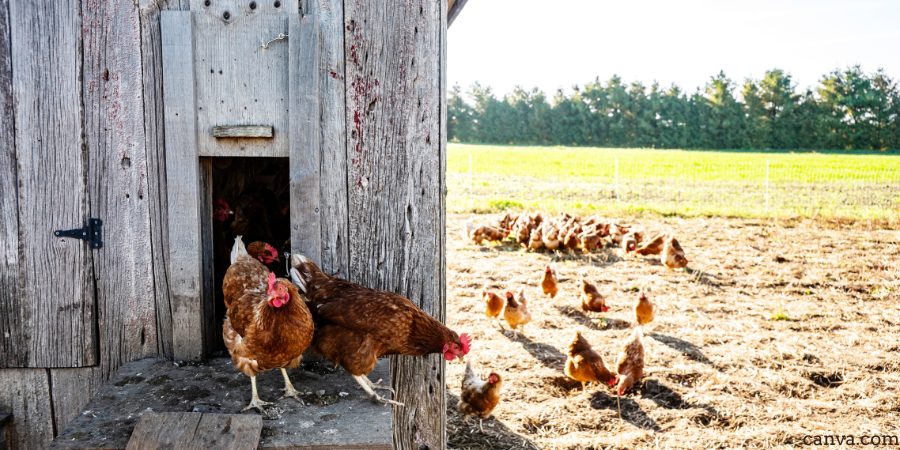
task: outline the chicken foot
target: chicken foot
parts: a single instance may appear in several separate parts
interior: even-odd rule
[[[392,404],[398,406],[406,406],[402,403],[398,402],[392,400],[386,399],[380,396],[374,391],[373,386],[371,382],[365,375],[359,376],[352,376],[362,387],[364,391],[369,394],[369,398],[371,398],[374,402],[382,404]]]
[[[285,369],[281,367],[281,371],[284,378],[285,383],[284,394],[281,398],[291,397],[301,403],[301,405],[305,405],[304,401],[299,397],[300,394],[293,386]]]
[[[387,390],[392,393],[390,394],[395,394],[395,393],[394,389],[390,386],[385,386],[380,384],[382,380],[380,378],[378,382],[374,383],[373,383],[366,377],[365,376],[366,381],[368,381],[370,385],[371,388],[376,389]]]
[[[252,393],[252,399],[249,405],[241,411],[245,411],[251,408],[256,408],[259,412],[263,414],[267,414],[263,407],[269,405],[273,404],[269,402],[261,401],[258,396],[256,382],[256,376],[251,377]]]

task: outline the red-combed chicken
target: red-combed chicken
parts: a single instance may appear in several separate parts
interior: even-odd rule
[[[686,267],[689,262],[685,255],[684,251],[678,242],[674,237],[670,237],[664,242],[662,253],[662,258],[669,271],[680,268]]]
[[[541,278],[541,285],[543,293],[553,298],[558,294],[558,277],[555,264],[551,264],[546,266]]]
[[[297,366],[303,353],[312,341],[314,326],[310,312],[292,283],[286,279],[278,279],[259,261],[250,256],[239,235],[236,239],[231,255],[232,264],[227,270],[223,284],[224,299],[227,312],[223,327],[224,342],[237,368],[251,378],[252,400],[245,409],[255,408],[263,413],[263,406],[270,404],[259,400],[256,387],[256,375],[261,372],[280,367],[285,381],[285,397],[290,396],[302,402],[292,385],[284,368]]]
[[[465,419],[472,415],[477,415],[479,418],[479,428],[483,433],[482,421],[490,416],[495,407],[499,404],[501,392],[502,378],[492,370],[489,374],[487,380],[481,379],[472,368],[471,359],[467,361],[465,373],[462,382],[460,400],[457,405],[457,409],[463,414]]]
[[[553,251],[557,250],[560,244],[558,236],[559,230],[552,226],[547,226],[545,223],[545,229],[542,234],[542,238],[543,244],[548,250]]]
[[[506,304],[503,311],[504,319],[516,333],[519,333],[518,328],[522,328],[533,319],[527,307],[527,301],[524,287],[520,289],[518,299],[509,291],[506,292]]]
[[[488,289],[489,285],[486,283],[482,291],[482,298],[485,303],[485,313],[492,323],[496,320],[501,329],[504,329],[500,320],[499,317],[503,310],[504,304],[504,300],[499,296]]]
[[[213,215],[216,220],[220,222],[227,220],[229,215],[233,215],[234,213],[229,206],[227,202],[222,199],[218,199],[214,208]]]
[[[326,274],[311,260],[302,255],[291,255],[292,280],[305,293],[315,317],[322,326],[316,331],[312,347],[331,362],[344,368],[376,402],[403,406],[402,403],[385,399],[375,393],[374,388],[393,390],[389,387],[374,385],[366,376],[373,370],[378,358],[387,355],[423,356],[434,353],[441,353],[446,361],[462,358],[469,352],[471,341],[466,334],[459,335],[419,308],[405,297],[391,292],[372,289]]]
[[[647,298],[644,292],[641,292],[638,300],[635,304],[634,309],[635,314],[638,325],[643,325],[651,322],[654,318],[654,306]]]
[[[638,242],[634,233],[628,233],[623,237],[622,244],[622,248],[623,254],[627,254],[632,252],[636,250]]]
[[[602,383],[609,383],[614,377],[605,365],[600,354],[593,350],[588,341],[582,336],[581,331],[576,331],[575,338],[569,345],[568,356],[565,369],[565,374],[571,378],[582,383],[583,391],[587,382]]]
[[[620,348],[617,359],[617,376],[609,382],[609,386],[618,385],[617,389],[618,395],[623,395],[629,388],[642,379],[644,366],[644,351],[642,341],[642,327],[636,327],[629,341]]]
[[[287,270],[281,259],[277,250],[267,243],[260,241],[254,241],[246,247],[248,254],[261,262],[272,272],[278,277],[282,278],[288,276]]]
[[[581,306],[585,311],[605,313],[609,311],[609,307],[605,303],[604,299],[595,286],[583,278],[581,283]]]

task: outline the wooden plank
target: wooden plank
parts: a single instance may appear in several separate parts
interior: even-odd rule
[[[257,415],[242,415],[177,412],[171,413],[149,414],[141,417],[125,450],[158,450],[175,448],[200,450],[207,449],[241,449],[256,450],[262,428],[262,417]]]
[[[25,306],[20,300],[20,278],[18,210],[18,193],[14,133],[15,115],[12,85],[12,56],[11,56],[8,0],[0,0],[0,287],[0,337],[0,367],[24,367],[27,362],[27,339],[23,329]]]
[[[135,3],[83,0],[84,95],[85,113],[84,133],[89,162],[89,180],[90,216],[102,218],[105,229],[103,250],[94,253],[93,261],[96,278],[96,299],[100,320],[100,363],[104,381],[124,362],[157,355],[157,327],[155,313],[156,299],[153,285],[152,254],[146,250],[151,242],[150,201],[146,194],[148,190],[146,141],[144,123],[139,11]]]
[[[272,138],[274,135],[274,127],[270,126],[262,126],[244,125],[242,126],[213,126],[212,131],[213,137],[218,138],[237,138],[241,137],[250,138]]]
[[[169,260],[173,339],[173,356],[177,359],[203,359],[202,327],[198,325],[201,315],[201,270],[199,216],[200,212],[199,159],[197,155],[197,127],[195,115],[195,104],[191,11],[163,11],[161,17],[163,56],[165,136],[170,255]]]
[[[200,293],[201,313],[197,320],[201,328],[201,334],[206,354],[211,354],[220,342],[222,332],[220,327],[216,331],[216,324],[214,282],[215,282],[213,252],[213,204],[212,191],[213,187],[212,164],[212,158],[199,158],[199,186],[200,199],[199,203],[200,249],[201,279]]]
[[[105,380],[103,371],[99,366],[89,368],[76,368],[50,369],[50,381],[52,396],[54,427],[58,434],[63,431],[70,421],[79,416],[93,396],[98,392]]]
[[[319,22],[319,59],[320,137],[321,158],[320,179],[321,251],[322,269],[331,273],[338,272],[346,277],[349,272],[349,229],[347,179],[346,109],[345,100],[344,24],[342,0],[309,0],[308,8]]]
[[[82,35],[80,0],[12,0],[10,4],[11,43],[15,108],[15,141],[17,158],[20,253],[21,295],[25,321],[23,329],[27,342],[27,365],[31,367],[75,367],[97,364],[97,341],[94,311],[94,285],[90,272],[91,254],[83,240],[53,237],[53,230],[76,228],[86,225],[88,214],[86,185],[87,163],[83,147],[82,70]],[[47,285],[53,286],[53,295],[46,295]]]
[[[288,68],[288,47],[291,38],[272,41],[265,49],[261,45],[281,35],[289,35],[286,18],[297,10],[297,1],[283,3],[276,9],[274,3],[259,1],[256,9],[250,9],[246,0],[217,0],[208,6],[202,1],[193,1],[192,10],[195,37],[194,56],[196,87],[199,156],[256,156],[285,157],[289,155],[288,129],[289,125]],[[274,136],[270,139],[217,139],[209,132],[214,126],[257,125],[261,124],[274,126]]]
[[[442,86],[441,39],[446,3],[414,0],[401,5],[385,0],[364,3],[344,2],[347,103],[346,120],[351,126],[348,138],[348,184],[350,220],[350,279],[366,286],[390,290],[405,296],[438,319],[444,320],[443,257],[441,119],[443,97]],[[392,382],[398,398],[407,407],[393,409],[392,422],[395,449],[444,448],[444,363],[438,354],[427,357],[396,357],[391,360]]]
[[[12,423],[9,429],[11,449],[46,449],[54,436],[53,418],[47,369],[2,369],[0,373],[0,410],[11,412],[12,418]]]
[[[167,177],[165,155],[165,142],[162,52],[162,37],[160,23],[160,10],[187,10],[190,6],[188,0],[170,0],[166,2],[140,2],[141,42],[143,81],[144,120],[147,157],[148,198],[150,206],[151,241],[149,250],[152,255],[152,276],[156,302],[154,310],[156,315],[157,331],[157,354],[173,358],[173,336],[171,300],[168,270],[169,249],[168,240]]]
[[[289,42],[290,79],[290,137],[291,252],[305,254],[317,263],[321,263],[320,188],[320,178],[321,156],[319,142],[319,118],[318,23],[312,14],[301,15],[292,14],[289,23],[289,34],[295,37]]]

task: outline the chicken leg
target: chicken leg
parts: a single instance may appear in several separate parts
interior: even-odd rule
[[[251,377],[252,393],[252,399],[249,405],[241,411],[245,411],[251,408],[256,408],[261,414],[267,414],[263,407],[273,403],[262,401],[260,400],[257,393],[256,380],[256,376]]]
[[[291,397],[301,403],[301,405],[306,405],[303,401],[299,396],[300,392],[296,391],[291,382],[285,369],[281,368],[285,383],[284,394],[281,398]]]
[[[371,382],[364,374],[360,376],[353,376],[353,377],[369,395],[369,396],[374,402],[382,404],[392,404],[398,406],[405,406],[404,404],[391,400],[386,399],[380,396],[374,391],[373,386]],[[384,388],[383,386],[379,386],[379,388]]]

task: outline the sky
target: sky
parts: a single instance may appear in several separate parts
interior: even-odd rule
[[[666,87],[674,83],[690,93],[721,71],[739,84],[747,78],[761,79],[766,71],[777,67],[791,74],[799,90],[815,86],[823,74],[858,63],[866,73],[882,68],[896,80],[900,80],[900,0],[752,0],[619,0],[469,0],[448,31],[448,87],[459,84],[465,93],[474,81],[493,88],[500,98],[518,85],[530,89],[537,86],[552,98],[559,87],[569,93],[573,84],[584,85],[598,77],[604,82],[616,73],[626,82],[641,81],[648,86],[655,80]]]

